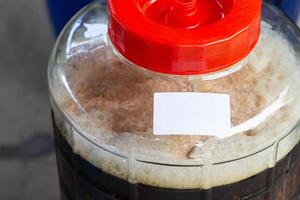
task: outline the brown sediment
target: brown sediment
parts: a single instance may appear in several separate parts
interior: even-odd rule
[[[261,111],[266,104],[262,96],[255,91],[255,87],[259,78],[254,70],[248,65],[241,70],[229,76],[209,81],[205,81],[198,79],[191,81],[181,78],[172,78],[161,76],[154,76],[147,72],[140,70],[134,69],[135,67],[121,62],[113,58],[106,63],[93,61],[96,57],[101,55],[103,51],[95,51],[91,54],[87,55],[78,55],[70,60],[67,69],[68,74],[67,78],[71,88],[75,95],[78,101],[85,111],[91,114],[100,111],[105,117],[106,124],[101,123],[101,128],[105,129],[110,132],[122,133],[128,132],[148,138],[159,138],[159,140],[166,143],[174,154],[185,158],[197,143],[206,141],[209,137],[203,136],[153,136],[152,130],[153,100],[153,92],[191,92],[224,93],[231,95],[231,108],[232,124],[237,125],[251,118]],[[72,99],[66,106],[68,110],[78,115],[78,108]],[[246,133],[253,136],[256,132]]]
[[[196,81],[194,89],[198,92],[208,92],[229,94],[231,99],[231,119],[233,125],[237,125],[242,123],[258,114],[263,108],[267,104],[263,98],[255,89],[257,82],[260,78],[256,72],[247,64],[243,69],[236,72],[227,77],[222,78],[209,81]]]
[[[189,157],[190,153],[197,144],[205,141],[211,137],[203,136],[154,136],[152,132],[153,96],[153,92],[192,92],[223,93],[231,95],[231,117],[233,126],[240,124],[253,117],[263,110],[269,103],[255,89],[257,83],[263,76],[267,76],[273,72],[268,66],[260,76],[249,64],[242,69],[226,77],[208,81],[197,79],[190,81],[178,78],[169,78],[162,76],[154,76],[141,70],[136,70],[134,66],[123,63],[113,57],[106,63],[94,61],[103,54],[103,50],[96,50],[87,55],[83,54],[79,54],[71,58],[66,69],[67,79],[71,89],[84,111],[92,115],[97,112],[102,112],[101,116],[107,123],[100,123],[102,129],[120,134],[126,132],[131,133],[152,139],[158,139],[166,144],[173,153],[179,157]],[[79,117],[81,112],[73,99],[65,103],[66,109]],[[253,130],[243,133],[248,136],[255,136],[256,132]],[[281,75],[280,79],[285,78]]]

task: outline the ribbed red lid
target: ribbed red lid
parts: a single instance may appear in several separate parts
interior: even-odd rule
[[[113,45],[120,54],[130,61],[144,68],[161,73],[183,75],[193,75],[210,73],[225,69],[246,57],[255,46],[259,38],[260,32],[261,4],[261,0],[108,0],[109,18],[109,36]]]

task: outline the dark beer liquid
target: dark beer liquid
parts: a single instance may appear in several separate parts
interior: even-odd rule
[[[140,184],[132,184],[127,181],[111,175],[97,168],[80,156],[74,153],[71,147],[62,135],[58,127],[54,124],[57,158],[60,177],[60,183],[62,200],[228,200],[235,199],[276,200],[296,200],[300,189],[300,144],[297,145],[288,155],[278,162],[274,168],[268,169],[252,177],[242,181],[231,184],[213,188],[208,190],[192,189],[171,189],[161,188]]]

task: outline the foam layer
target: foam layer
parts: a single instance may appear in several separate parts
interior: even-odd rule
[[[300,85],[299,61],[292,47],[285,38],[264,23],[261,38],[257,47],[249,57],[248,63],[241,69],[225,77],[205,81],[200,78],[159,76],[139,69],[123,62],[115,56],[109,47],[83,47],[79,53],[74,53],[64,68],[67,87],[58,86],[53,92],[54,98],[53,104],[56,121],[65,137],[76,153],[104,171],[134,183],[139,183],[168,188],[199,188],[206,189],[239,181],[252,176],[268,168],[272,167],[289,152],[299,141],[300,135],[297,129],[293,129],[298,122],[300,115],[300,97],[297,86]],[[209,92],[230,94],[231,99],[232,121],[234,136],[220,140],[214,137],[202,136],[154,136],[152,132],[152,116],[153,92]],[[85,48],[87,53],[81,52]]]

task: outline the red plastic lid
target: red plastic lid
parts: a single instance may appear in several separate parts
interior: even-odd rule
[[[111,42],[121,55],[130,61],[144,68],[161,73],[181,75],[193,75],[210,73],[225,69],[246,57],[256,45],[260,34],[261,0],[108,0],[109,16],[109,34]]]

